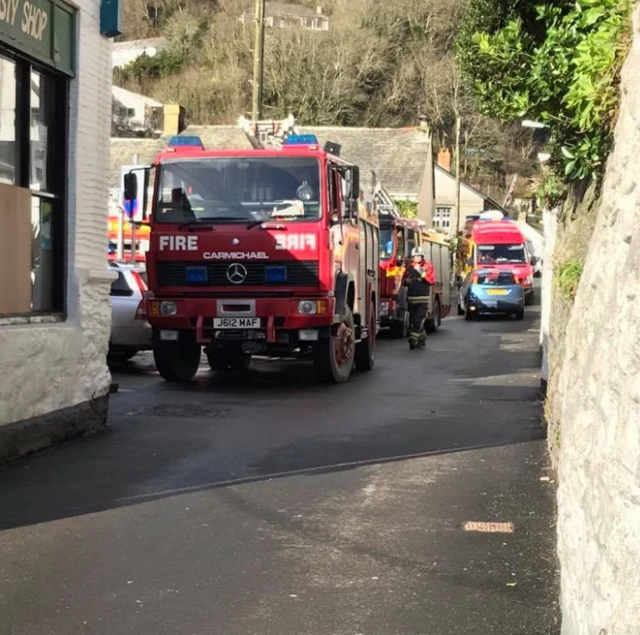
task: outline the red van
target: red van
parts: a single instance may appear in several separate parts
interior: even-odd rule
[[[467,247],[463,249],[466,260],[464,269],[474,269],[480,267],[491,267],[504,268],[513,271],[524,291],[526,304],[531,305],[534,301],[534,295],[532,258],[528,251],[525,239],[515,222],[509,220],[495,221],[486,221],[478,220],[470,227],[465,242]]]

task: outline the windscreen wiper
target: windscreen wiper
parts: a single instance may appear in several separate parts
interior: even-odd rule
[[[273,223],[277,222],[272,219],[267,218],[262,220],[251,222],[245,228],[250,229],[257,226],[261,226],[269,222]],[[264,227],[260,228],[267,229],[274,229],[283,230],[288,229],[286,225],[279,223],[274,226]]]
[[[231,221],[235,221],[240,220],[236,217],[232,217],[218,216],[216,217],[201,217],[195,218],[189,221],[184,222],[178,225],[178,229],[183,229],[188,227],[192,227],[201,224],[211,226],[215,224],[220,222]]]

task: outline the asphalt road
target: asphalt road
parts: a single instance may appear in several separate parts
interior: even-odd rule
[[[424,351],[409,351],[405,342],[380,339],[374,372],[354,375],[346,386],[317,386],[308,363],[258,362],[248,376],[220,376],[203,367],[192,385],[181,387],[163,384],[144,355],[113,371],[121,391],[112,397],[110,431],[32,457],[0,471],[0,635],[357,635],[556,635],[558,624],[553,475],[547,465],[538,397],[537,308],[522,322],[498,319],[469,323],[449,317]],[[465,531],[467,521],[511,523],[497,532]]]

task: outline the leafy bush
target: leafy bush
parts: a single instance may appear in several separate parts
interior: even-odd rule
[[[555,279],[561,294],[565,300],[570,301],[574,299],[578,289],[584,266],[582,262],[577,260],[568,260],[558,265],[557,269]]]
[[[630,21],[630,0],[560,0],[554,3],[493,0],[470,0],[469,10],[458,40],[457,60],[472,84],[482,112],[506,122],[526,117],[547,124],[551,130],[552,164],[558,167],[567,181],[600,175],[611,144],[619,97],[619,73],[629,47]]]
[[[418,205],[416,201],[414,201],[403,199],[395,199],[394,202],[400,213],[402,217],[406,218],[413,219],[417,217],[417,211]]]

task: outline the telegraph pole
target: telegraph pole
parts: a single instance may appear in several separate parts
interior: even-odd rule
[[[261,119],[264,60],[264,43],[265,11],[265,0],[256,0],[255,7],[255,27],[254,50],[253,89],[252,119],[257,122]]]
[[[460,217],[461,181],[460,174],[460,146],[461,124],[461,120],[459,116],[456,119],[456,207],[454,231],[454,236],[457,236],[459,231]]]

